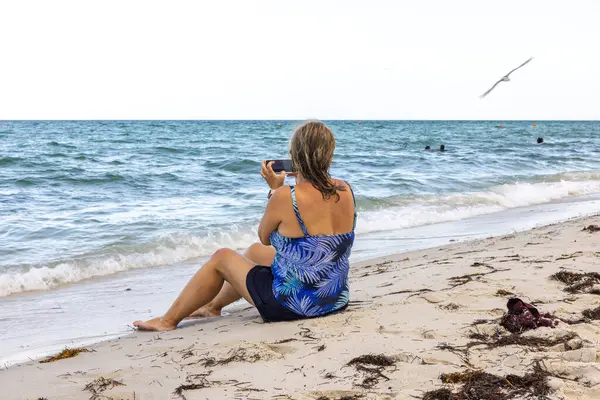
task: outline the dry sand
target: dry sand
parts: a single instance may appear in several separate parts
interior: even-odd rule
[[[600,272],[600,232],[590,233],[581,229],[591,224],[600,225],[600,216],[594,216],[544,227],[521,233],[406,253],[351,265],[351,304],[345,312],[323,318],[295,322],[264,324],[254,309],[247,307],[232,308],[230,316],[192,321],[176,331],[165,333],[137,333],[89,347],[92,351],[72,358],[44,364],[33,362],[12,367],[0,372],[0,398],[5,399],[321,399],[419,399],[425,391],[446,387],[456,391],[461,385],[442,384],[439,374],[476,369],[499,375],[513,374],[522,375],[531,370],[535,360],[543,359],[541,365],[553,375],[548,381],[555,391],[549,398],[580,399],[600,399],[600,320],[581,319],[582,310],[600,307],[600,295],[564,292],[565,284],[548,278],[557,271]],[[559,343],[553,346],[508,345],[491,348],[468,337],[473,332],[482,334],[483,340],[492,342],[509,334],[496,323],[504,312],[507,298],[512,297],[507,291],[564,320],[581,320],[575,324],[560,323],[556,329],[540,328],[520,335],[526,337],[549,338]],[[354,358],[366,354],[383,354],[392,358],[394,365],[380,368],[365,364],[346,365]],[[102,377],[122,382],[123,386],[101,385],[86,391],[85,386]]]

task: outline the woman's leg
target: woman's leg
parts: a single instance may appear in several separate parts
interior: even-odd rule
[[[230,249],[219,249],[213,255],[191,279],[163,317],[153,319],[145,322],[135,321],[133,325],[142,330],[164,331],[176,329],[178,323],[194,311],[208,303],[215,298],[221,289],[225,281],[229,282],[234,290],[250,303],[254,304],[246,287],[246,277],[248,273],[256,264],[242,255]]]
[[[240,299],[240,295],[229,283],[225,282],[220,292],[213,300],[190,315],[190,317],[211,317],[220,316],[223,308],[228,305]],[[244,256],[248,259],[252,261],[257,265],[269,266],[272,264],[276,251],[272,246],[267,246],[260,243],[254,243],[244,252]]]

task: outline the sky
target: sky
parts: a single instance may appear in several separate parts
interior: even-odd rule
[[[600,1],[510,0],[377,0],[171,1],[12,1],[0,0],[0,120],[21,119],[360,119],[528,119],[600,119],[600,53],[597,42],[600,38]],[[486,99],[478,98],[498,79],[531,56],[534,60],[511,76],[512,82],[500,84]]]

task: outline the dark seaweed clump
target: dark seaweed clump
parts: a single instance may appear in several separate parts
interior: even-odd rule
[[[537,361],[532,372],[519,376],[510,374],[503,377],[476,370],[471,370],[446,374],[441,374],[440,379],[443,384],[461,385],[458,390],[454,391],[446,387],[426,392],[423,396],[422,400],[469,400],[473,399],[498,400],[507,400],[520,398],[539,399],[545,399],[552,391],[548,383],[549,373],[543,370]]]
[[[571,293],[585,293],[600,294],[597,290],[588,290],[595,285],[600,283],[600,273],[595,272],[579,273],[568,271],[561,271],[550,276],[551,279],[561,282],[567,285],[564,290],[565,291]]]
[[[88,391],[92,393],[90,400],[98,400],[104,397],[101,393],[107,390],[111,389],[116,386],[124,386],[123,382],[108,378],[99,377],[86,385],[83,390]]]
[[[594,320],[600,320],[600,306],[594,309],[587,309],[582,312],[582,315],[587,318]]]
[[[583,228],[583,231],[586,231],[590,233],[599,232],[600,230],[600,226],[596,225],[590,225],[588,226]]]
[[[477,340],[477,342],[470,342],[467,346],[469,348],[476,345],[486,345],[487,348],[494,348],[512,345],[524,346],[535,349],[540,349],[555,346],[559,344],[564,344],[577,337],[577,334],[570,332],[558,338],[546,338],[530,336],[525,336],[515,333],[510,335],[492,338],[488,335],[476,332],[472,332],[469,336],[471,338]]]
[[[217,366],[222,365],[226,365],[232,362],[246,362],[253,363],[258,361],[261,359],[260,354],[252,354],[248,355],[245,349],[240,348],[233,350],[229,353],[228,357],[221,359],[216,359],[213,357],[208,357],[200,359],[196,362],[204,366],[205,368]]]
[[[40,361],[40,363],[45,363],[54,362],[60,360],[74,357],[83,352],[90,352],[90,350],[83,348],[66,348],[56,355],[48,358],[44,360]]]
[[[362,355],[353,359],[346,364],[349,366],[354,366],[356,370],[363,373],[364,375],[362,382],[358,383],[358,386],[367,389],[371,389],[378,383],[380,379],[391,380],[383,373],[386,367],[390,367],[395,365],[395,360],[392,358],[381,354],[377,355],[371,354],[366,355]]]

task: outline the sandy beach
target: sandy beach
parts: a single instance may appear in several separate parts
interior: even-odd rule
[[[600,323],[598,313],[589,312],[600,306],[600,283],[575,286],[549,278],[560,270],[581,273],[600,271],[600,232],[582,229],[590,225],[600,225],[599,215],[546,226],[516,234],[461,243],[401,254],[351,265],[351,304],[344,312],[324,318],[266,325],[250,306],[239,306],[229,309],[227,316],[186,321],[180,329],[165,333],[137,333],[87,347],[90,351],[71,358],[48,363],[31,362],[10,367],[0,372],[1,399],[343,399],[402,399],[421,398],[429,391],[445,388],[457,393],[462,387],[459,375],[446,375],[443,383],[440,374],[480,371],[502,377],[536,372],[547,381],[548,399],[600,399]],[[498,324],[505,311],[507,298],[518,297],[557,318],[559,322],[556,328],[542,327],[513,336]],[[503,390],[508,393],[519,386],[511,377]]]

